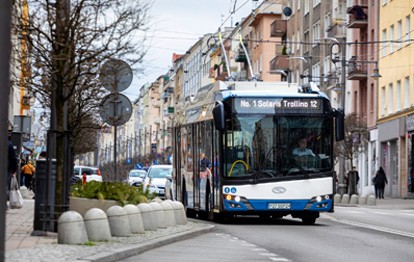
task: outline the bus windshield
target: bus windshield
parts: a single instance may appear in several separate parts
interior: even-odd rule
[[[228,124],[224,139],[225,146],[224,153],[224,172],[226,177],[231,178],[255,178],[260,179],[313,174],[331,170],[332,166],[332,145],[333,141],[332,137],[333,129],[332,118],[317,115],[280,115],[276,116],[272,115],[233,114]]]

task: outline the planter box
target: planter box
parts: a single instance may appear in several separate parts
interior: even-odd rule
[[[89,209],[94,208],[98,208],[104,211],[105,212],[109,207],[117,205],[121,206],[117,201],[113,200],[104,200],[92,199],[84,198],[70,197],[70,209],[71,211],[75,211],[82,215],[82,218],[84,215]]]

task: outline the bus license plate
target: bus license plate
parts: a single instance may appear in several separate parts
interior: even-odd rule
[[[268,209],[289,209],[291,208],[291,204],[289,203],[269,203],[268,205]]]

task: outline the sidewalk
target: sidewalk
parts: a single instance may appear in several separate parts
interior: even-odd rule
[[[414,209],[414,199],[410,199],[392,198],[387,198],[383,199],[376,199],[376,205],[370,205],[372,206],[364,205],[360,205],[360,206],[373,208],[398,209]]]
[[[131,256],[159,246],[195,236],[213,230],[214,226],[195,221],[189,221],[186,225],[167,228],[154,231],[146,231],[145,234],[139,234],[128,237],[115,237],[110,242],[100,242],[93,246],[81,245],[69,245],[57,244],[57,233],[49,233],[45,236],[30,236],[33,230],[34,206],[33,194],[29,193],[25,198],[25,202],[22,209],[10,209],[6,212],[5,261],[112,261],[116,261],[127,256]],[[360,205],[361,207],[376,208],[399,209],[414,209],[414,199],[405,199],[388,198],[384,199],[376,199],[376,205]],[[344,205],[337,204],[340,206],[348,206]]]
[[[384,199],[375,199],[375,205],[365,204],[349,204],[339,203],[335,202],[335,206],[357,206],[366,208],[387,209],[414,209],[414,199],[410,199],[394,198],[387,197]]]
[[[47,232],[47,236],[30,236],[33,230],[34,206],[33,193],[29,193],[25,198],[24,206],[20,209],[10,209],[6,211],[5,261],[66,261],[117,261],[123,258],[141,253],[147,250],[174,242],[190,238],[209,231],[213,230],[214,226],[194,221],[188,221],[186,225],[179,225],[172,227],[159,229],[156,231],[147,231],[143,234],[136,234],[130,237],[112,237],[110,241],[106,242],[98,242],[93,245],[77,245],[57,244],[57,233]]]
[[[5,248],[6,252],[21,248],[29,248],[45,244],[57,244],[57,233],[48,233],[48,236],[37,237],[31,236],[33,230],[34,208],[34,199],[31,198],[35,195],[30,191],[25,198],[24,204],[23,208],[19,209],[10,209],[6,211],[6,230],[5,241],[6,239]]]

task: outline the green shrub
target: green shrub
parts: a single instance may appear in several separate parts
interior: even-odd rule
[[[137,187],[128,185],[124,183],[118,182],[102,182],[90,181],[84,185],[80,182],[77,183],[71,186],[71,196],[75,197],[96,199],[109,200],[114,200],[118,201],[121,205],[145,203],[152,199],[157,195],[151,194],[147,190],[143,190],[142,186]]]

